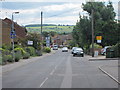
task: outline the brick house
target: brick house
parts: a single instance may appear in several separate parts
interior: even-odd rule
[[[67,34],[69,35],[57,35],[52,38],[52,40],[54,44],[63,45],[68,45],[69,43],[68,42],[73,39],[71,34]]]
[[[10,34],[11,30],[12,20],[11,20],[7,18],[6,18],[2,20],[2,44],[11,44],[11,38]],[[18,43],[18,41],[21,37],[21,39],[26,37],[27,32],[26,28],[19,25],[17,23],[13,22],[14,24],[14,29],[16,34],[15,43]]]
[[[1,42],[0,40],[0,45],[5,44],[9,44],[10,45],[11,44],[11,40],[10,35],[11,27],[5,22],[1,19],[0,20],[0,28],[1,26],[0,33],[0,38]]]

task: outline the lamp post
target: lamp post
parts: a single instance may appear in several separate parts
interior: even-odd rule
[[[14,24],[14,20],[13,22],[14,18],[13,15],[16,14],[20,13],[18,12],[13,12],[12,15],[12,22],[11,33],[12,45],[12,50],[13,50],[12,54],[13,58],[13,62],[15,62],[15,58],[14,47],[14,41],[15,35]]]

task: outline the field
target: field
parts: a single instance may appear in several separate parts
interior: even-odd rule
[[[43,33],[44,31],[48,32],[53,31],[59,33],[71,33],[73,29],[74,26],[43,26]],[[41,31],[41,27],[37,27],[39,26],[35,27],[26,27],[27,31],[29,32],[33,32],[40,33]]]

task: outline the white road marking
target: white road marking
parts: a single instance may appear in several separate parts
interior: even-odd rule
[[[50,74],[50,75],[54,75],[52,74],[56,71],[55,70],[54,68]]]
[[[61,85],[61,88],[71,88],[72,86],[72,67],[71,66],[70,55],[67,60],[66,67],[66,71],[63,81]]]
[[[44,83],[48,80],[48,77],[46,78],[45,79],[40,85],[40,89],[42,87]]]
[[[50,75],[54,75],[53,74],[59,65],[60,63],[59,64],[55,66],[55,68],[51,71]],[[48,77],[46,78],[45,79],[40,85],[40,89],[42,87],[44,83],[48,80]]]

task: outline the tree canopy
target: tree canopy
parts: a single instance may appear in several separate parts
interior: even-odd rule
[[[93,9],[93,13],[94,27],[94,36],[95,34],[94,40],[95,40],[94,42],[96,43],[95,37],[99,35],[102,36],[102,43],[100,45],[104,46],[109,45],[115,45],[118,41],[118,39],[120,36],[118,32],[120,32],[119,29],[120,29],[119,24],[120,23],[117,23],[115,19],[116,13],[115,14],[114,9],[112,3],[112,2],[109,1],[109,2],[106,6],[104,2],[88,2],[84,4],[82,4],[82,6],[83,10],[87,12],[88,14],[88,16],[80,15],[80,20],[77,22],[75,27],[74,28],[72,33],[75,43],[77,43],[79,46],[89,48],[89,47],[92,42],[92,38],[91,21],[92,18],[91,15]]]

